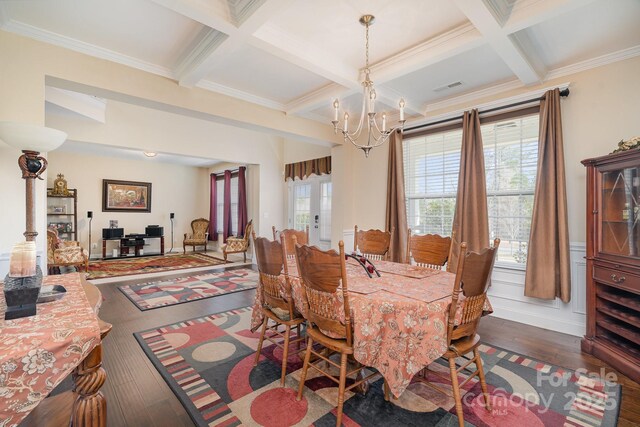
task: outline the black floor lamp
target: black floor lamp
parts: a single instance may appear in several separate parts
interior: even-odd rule
[[[89,244],[88,253],[89,261],[91,258],[91,243],[92,245],[91,238],[91,225],[92,221],[93,213],[92,211],[87,211],[87,217],[89,220],[88,230],[89,240]]]
[[[171,248],[169,252],[170,253],[174,252],[173,251],[174,241],[174,213],[170,213],[171,229]]]

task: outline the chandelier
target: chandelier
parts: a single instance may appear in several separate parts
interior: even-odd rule
[[[399,104],[399,118],[398,125],[387,130],[386,113],[382,113],[380,124],[375,109],[376,92],[374,87],[373,82],[370,78],[369,57],[369,28],[373,23],[376,18],[372,15],[363,15],[358,21],[365,26],[365,58],[364,79],[362,83],[363,89],[362,108],[360,117],[357,128],[353,132],[349,132],[349,116],[348,111],[344,113],[343,127],[339,128],[339,111],[340,105],[338,99],[333,101],[334,117],[332,121],[336,135],[339,131],[343,134],[345,142],[347,139],[356,147],[364,151],[367,158],[370,150],[383,144],[387,141],[390,135],[398,129],[402,130],[405,122],[404,111],[405,103],[404,99],[400,99]],[[365,115],[366,117],[366,143],[357,143],[364,129]]]

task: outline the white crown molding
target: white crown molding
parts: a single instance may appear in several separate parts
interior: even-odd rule
[[[174,67],[175,74],[181,82],[186,75],[209,58],[212,54],[229,36],[221,32],[214,29],[208,29],[205,34],[203,34],[194,47],[187,52],[178,62]]]
[[[371,72],[376,77],[376,81],[381,84],[416,70],[414,65],[412,68],[410,65],[416,63],[420,68],[424,68],[426,60],[426,65],[441,61],[443,56],[447,58],[484,43],[483,37],[480,33],[471,23],[467,23],[425,41],[377,63],[370,66]],[[398,72],[399,67],[403,70]]]
[[[262,6],[266,0],[227,0],[231,11],[232,16],[236,25],[240,25],[258,9]]]
[[[481,111],[490,109],[524,101],[533,98],[541,96],[547,91],[554,88],[564,89],[569,87],[570,83],[567,82],[522,93],[511,97],[499,99],[471,107]],[[465,107],[459,109],[438,115],[429,117],[425,119],[409,123],[404,128],[409,128],[456,117],[461,115],[464,111],[470,107]],[[500,88],[496,86],[468,94],[470,96],[484,91],[486,97],[487,94],[496,94],[511,89],[515,89],[519,87],[524,87],[524,85],[518,81],[514,81],[503,84]],[[467,102],[482,98],[480,96],[476,97],[470,97]],[[509,87],[515,83],[519,84],[514,87]]]
[[[125,65],[137,69],[172,79],[174,78],[173,72],[168,68],[132,57],[107,49],[52,32],[45,30],[20,22],[9,19],[1,26],[5,30],[23,36],[85,54]]]
[[[606,65],[638,56],[640,56],[640,45],[632,47],[594,58],[582,61],[566,66],[557,68],[548,72],[545,80],[549,80],[573,74]]]
[[[258,96],[214,82],[204,80],[197,83],[197,87],[214,92],[222,94],[245,101],[273,109],[284,111],[286,107],[282,103]]]
[[[438,102],[429,103],[424,106],[425,115],[432,111],[436,111],[458,105],[463,104],[468,104],[476,100],[508,91],[520,88],[524,86],[519,80],[513,80],[508,82],[503,83],[461,95],[450,98],[447,98]]]
[[[595,68],[635,57],[640,56],[640,45],[597,57],[566,66],[554,69],[548,72],[545,77],[545,81],[551,80],[562,77],[568,76]],[[526,87],[518,79],[508,82],[465,94],[456,97],[445,99],[439,102],[431,103],[424,107],[425,115],[432,111],[436,111],[463,104],[470,105],[474,101],[508,91]],[[433,117],[406,125],[408,127],[418,125],[438,120],[441,116]],[[524,99],[528,96],[533,96],[531,91],[526,93]],[[516,102],[518,101],[503,102],[505,103]],[[442,118],[450,114],[444,114]]]

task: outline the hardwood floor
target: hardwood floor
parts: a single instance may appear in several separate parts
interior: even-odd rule
[[[107,378],[102,390],[108,399],[108,426],[164,426],[168,427],[193,426],[192,422],[182,406],[146,356],[134,338],[132,333],[179,321],[250,305],[253,301],[255,291],[250,290],[142,312],[137,309],[117,288],[120,283],[98,285],[105,299],[99,314],[102,319],[113,324],[113,329],[104,342],[103,355]],[[482,320],[479,332],[484,342],[526,355],[536,359],[572,369],[585,368],[597,372],[603,367],[609,372],[615,372],[598,359],[580,353],[580,338],[496,318],[490,317]],[[640,425],[640,386],[616,372],[623,389],[619,427]]]

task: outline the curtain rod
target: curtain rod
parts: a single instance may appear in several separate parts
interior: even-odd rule
[[[226,169],[222,171],[216,172],[211,172],[211,174],[214,174],[219,175],[224,174],[227,170],[231,172],[232,174],[235,173],[239,172],[239,168],[235,168],[237,169]],[[243,167],[247,168],[247,166],[241,166]]]
[[[511,108],[514,107],[531,103],[535,101],[540,101],[545,97],[543,96],[534,98],[513,103],[485,110],[479,112],[479,114],[484,114]],[[461,120],[464,116],[456,116],[454,117],[437,121],[408,128],[403,131],[405,132],[420,129],[437,125],[451,122]],[[568,97],[570,93],[568,86],[567,88],[560,90],[560,97]]]

